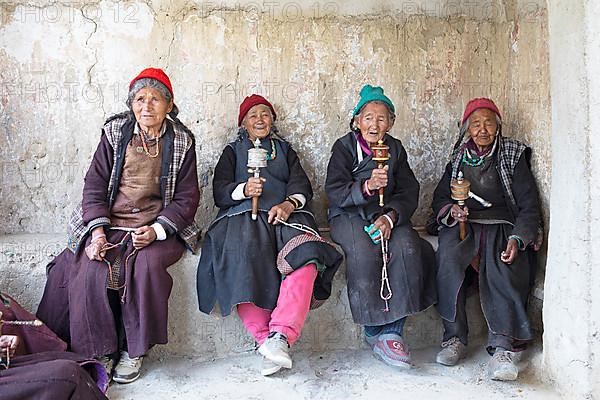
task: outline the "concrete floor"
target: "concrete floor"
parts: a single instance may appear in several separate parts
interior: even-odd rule
[[[112,384],[109,390],[109,397],[114,400],[137,399],[245,399],[251,400],[268,399],[286,400],[307,399],[395,399],[410,398],[421,400],[431,399],[468,400],[522,399],[533,400],[556,400],[561,399],[554,391],[538,382],[528,364],[536,364],[541,354],[526,355],[520,365],[522,371],[517,382],[497,382],[487,379],[486,364],[489,358],[482,346],[472,346],[466,361],[455,367],[444,367],[433,363],[437,349],[433,348],[413,352],[414,369],[408,371],[394,369],[375,359],[370,350],[366,349],[321,353],[293,352],[294,368],[269,377],[260,376],[260,356],[253,352],[207,362],[199,362],[194,359],[171,359],[162,360],[149,356],[145,361],[140,380],[128,385]]]

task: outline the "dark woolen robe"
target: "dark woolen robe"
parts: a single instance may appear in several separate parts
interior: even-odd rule
[[[534,250],[529,246],[523,251],[519,251],[518,255],[510,266],[501,261],[500,256],[505,249],[510,235],[517,235],[527,244],[535,242],[540,224],[540,212],[537,187],[529,166],[528,158],[530,149],[523,152],[515,166],[512,178],[512,191],[516,204],[513,204],[498,175],[497,152],[492,157],[491,173],[497,176],[483,178],[496,182],[496,193],[482,193],[484,186],[479,189],[471,187],[474,193],[493,203],[492,208],[484,208],[473,199],[468,199],[465,204],[469,209],[469,219],[473,221],[467,223],[467,237],[460,242],[458,224],[452,227],[442,226],[439,232],[439,247],[437,253],[438,272],[437,277],[438,302],[437,307],[440,314],[447,321],[455,321],[458,294],[465,277],[465,272],[476,255],[480,254],[478,283],[482,309],[490,331],[494,334],[507,336],[519,340],[531,340],[533,335],[526,308],[528,295],[535,276],[536,259]],[[446,167],[445,172],[435,190],[432,206],[435,215],[439,217],[440,211],[452,204],[450,186],[452,167],[450,162]],[[492,223],[504,219],[505,223]]]
[[[89,235],[74,255],[70,250],[63,251],[48,266],[48,278],[43,296],[36,315],[69,344],[71,350],[90,357],[110,354],[118,350],[118,334],[107,294],[108,265],[104,262],[89,260],[83,249],[92,241]],[[124,265],[126,257],[134,250],[130,239],[125,246],[107,253],[106,259],[113,263],[120,250],[122,262],[121,267],[125,269],[125,288],[120,290],[123,323],[127,341],[127,348],[131,357],[143,356],[153,344],[167,344],[168,301],[172,287],[172,278],[166,269],[181,257],[185,249],[183,241],[167,226],[168,239],[161,241],[155,241],[130,258],[126,269]],[[113,148],[103,134],[85,178],[82,203],[83,219],[86,224],[92,221],[110,217],[110,211],[114,197],[109,196],[108,188],[114,161]],[[165,217],[175,226],[179,228],[187,226],[193,221],[199,199],[195,149],[193,143],[185,155],[178,173],[172,201],[160,211],[159,216]],[[173,149],[173,126],[168,120],[166,132],[160,142],[165,144],[161,148],[161,179],[169,175]],[[109,243],[118,243],[125,237],[125,232],[105,229]],[[122,126],[123,137],[131,139],[135,121],[129,121]],[[116,172],[116,184],[113,193],[117,192],[123,167],[122,161]],[[116,162],[123,160],[125,151],[122,147]],[[161,182],[161,192],[164,197],[165,189]]]
[[[99,370],[94,367],[90,367],[92,362],[77,354],[65,352],[46,352],[29,355],[17,356],[11,359],[10,369],[0,369],[0,400],[21,400],[25,399],[46,400],[70,399],[75,400],[108,399],[98,387],[94,379]]]
[[[277,139],[263,139],[261,146],[273,154],[272,144],[276,147],[276,159],[268,161],[267,167],[261,169],[260,173],[266,180],[263,189],[263,194],[259,199],[259,213],[256,222],[251,219],[251,199],[233,200],[231,196],[236,187],[248,179],[247,164],[247,152],[254,145],[245,137],[228,145],[224,150],[216,166],[213,182],[214,201],[220,211],[205,236],[197,273],[197,288],[200,311],[209,314],[217,301],[222,315],[229,315],[233,307],[241,303],[250,302],[264,309],[272,310],[276,307],[282,276],[277,267],[277,255],[290,240],[304,232],[279,224],[268,224],[267,213],[271,207],[284,201],[287,195],[302,194],[308,203],[313,194],[310,182],[303,169],[296,153],[287,142]],[[326,268],[320,271],[314,284],[313,299],[322,302],[330,296],[333,277],[343,258],[332,245],[317,241],[308,241],[294,248],[285,258],[290,267],[294,270],[314,261]],[[286,222],[303,224],[317,230],[315,219],[306,204],[303,209],[294,211]]]
[[[356,323],[367,325],[383,325],[423,310],[434,304],[436,298],[434,279],[435,258],[431,245],[420,237],[412,227],[410,219],[418,204],[419,185],[408,163],[406,152],[400,141],[388,135],[383,140],[390,148],[388,183],[384,193],[384,208],[380,208],[378,192],[368,198],[363,195],[363,185],[377,165],[371,156],[364,154],[364,159],[359,161],[356,135],[351,132],[335,142],[328,167],[325,188],[330,204],[328,217],[331,228],[332,239],[342,247],[346,256],[348,294],[353,318]],[[371,224],[381,215],[394,209],[398,217],[389,242],[388,276],[392,292],[388,312],[384,311],[385,303],[380,297],[381,273],[383,263],[381,245],[373,243],[363,228]]]
[[[20,340],[15,357],[11,358],[9,369],[0,368],[0,400],[7,400],[38,399],[45,400],[68,399],[106,399],[103,393],[108,388],[108,377],[102,365],[94,360],[89,360],[82,356],[64,351],[68,346],[44,325],[39,327],[27,326],[3,325],[2,334],[19,336]],[[32,320],[36,317],[22,308],[18,303],[8,296],[0,294],[0,311],[4,320]]]

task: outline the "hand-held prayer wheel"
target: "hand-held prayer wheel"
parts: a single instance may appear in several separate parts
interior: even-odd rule
[[[258,137],[254,142],[254,148],[248,149],[248,162],[247,160],[248,173],[253,174],[255,178],[260,178],[260,168],[267,167],[267,150],[260,148],[261,141]],[[252,199],[252,219],[256,221],[258,214],[258,196],[254,196]]]
[[[470,183],[468,180],[464,179],[462,171],[459,171],[457,178],[452,180],[450,184],[451,188],[451,198],[457,201],[457,203],[462,209],[466,201],[469,197],[470,187]],[[459,222],[459,230],[460,240],[464,240],[466,236],[466,226],[465,222]]]
[[[389,146],[384,144],[383,140],[379,140],[377,144],[370,147],[373,153],[372,159],[377,162],[379,169],[383,168],[385,164],[389,159]],[[384,206],[384,187],[379,188],[379,206],[382,207]]]

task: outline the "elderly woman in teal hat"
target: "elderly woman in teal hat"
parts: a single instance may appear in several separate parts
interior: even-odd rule
[[[388,134],[395,122],[395,107],[381,87],[366,85],[362,89],[350,123],[351,131],[335,142],[329,162],[325,187],[330,203],[328,215],[333,240],[341,246],[346,255],[348,296],[354,321],[364,326],[366,340],[376,355],[389,365],[400,367],[411,367],[410,355],[402,335],[406,317],[430,307],[436,300],[434,277],[435,256],[432,247],[418,235],[411,225],[410,219],[418,204],[419,185],[408,163],[407,154],[401,142]],[[374,158],[373,146],[379,143],[389,147],[389,159],[383,168],[379,168]],[[378,196],[379,188],[383,188],[383,207]]]

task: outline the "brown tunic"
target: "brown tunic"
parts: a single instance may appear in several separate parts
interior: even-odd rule
[[[133,228],[147,225],[155,221],[162,208],[162,202],[160,190],[161,157],[150,157],[144,150],[140,135],[139,133],[133,137],[126,150],[121,181],[111,213],[111,224],[115,226]],[[152,155],[156,154],[156,140],[147,140],[148,152]]]

